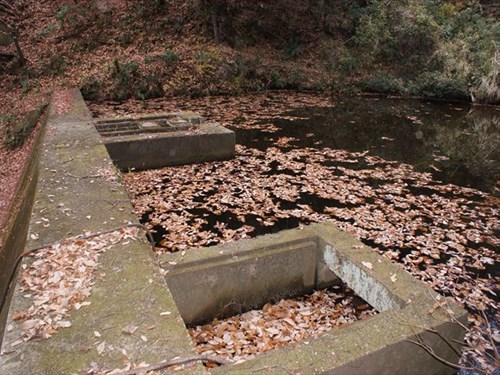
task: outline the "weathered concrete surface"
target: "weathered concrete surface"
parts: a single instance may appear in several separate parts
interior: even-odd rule
[[[443,340],[429,330],[437,330],[450,342],[463,340],[465,331],[457,324],[453,324],[441,308],[429,314],[435,304],[437,294],[409,274],[403,269],[368,248],[348,234],[328,224],[315,224],[302,229],[287,231],[276,234],[195,251],[189,251],[185,255],[165,256],[160,260],[167,268],[170,261],[170,270],[166,277],[176,299],[180,298],[181,314],[189,306],[196,311],[201,304],[201,311],[206,306],[207,294],[214,299],[222,298],[223,304],[212,301],[212,306],[222,306],[238,292],[252,297],[252,288],[262,289],[267,280],[281,279],[287,280],[284,257],[275,259],[266,257],[266,252],[272,254],[286,254],[286,248],[291,245],[298,249],[302,246],[304,252],[315,259],[312,263],[317,276],[323,274],[317,270],[324,264],[358,294],[380,311],[378,315],[369,319],[357,322],[291,348],[272,350],[242,364],[212,369],[213,374],[247,374],[258,369],[269,369],[269,373],[336,374],[445,374],[456,371],[439,362],[418,346],[407,341],[420,337],[442,358],[453,363],[458,362],[458,354]],[[449,307],[459,321],[466,324],[466,312],[449,301]],[[252,274],[260,275],[263,284],[250,279]],[[231,263],[239,270],[233,273],[224,266]],[[306,243],[316,243],[313,254]],[[216,289],[212,285],[211,280],[221,280]],[[300,255],[294,254],[295,262],[302,261]],[[317,278],[315,283],[320,284],[326,281]],[[252,255],[265,261],[259,263]],[[455,349],[459,351],[460,347],[457,343]]]
[[[269,302],[303,294],[312,291],[315,286],[316,254],[317,244],[311,240],[300,242],[284,243],[279,246],[261,248],[245,249],[241,246],[237,255],[220,255],[203,262],[183,262],[178,266],[173,267],[166,277],[167,283],[186,325],[196,325],[210,321],[215,317],[220,318],[230,316],[260,307]],[[189,287],[194,280],[203,280],[203,288]]]
[[[142,135],[129,135],[117,137],[104,138],[107,149],[116,166],[123,170],[134,169],[138,170],[158,168],[176,165],[198,163],[216,160],[225,160],[233,158],[235,154],[235,133],[217,124],[203,124],[194,130],[180,131]]]
[[[91,122],[91,114],[84,102],[79,90],[54,95],[63,103],[57,106],[52,102],[49,109],[49,122],[42,148],[40,175],[29,233],[36,239],[30,239],[29,248],[36,247],[90,231],[96,231],[114,228],[132,219],[132,208],[125,190],[121,185],[105,147],[100,143],[100,137]],[[114,212],[122,212],[130,214],[120,219]],[[62,105],[71,100],[71,105],[67,108]]]
[[[40,147],[46,123],[47,115],[41,124],[42,128],[34,145],[31,156],[22,173],[21,178],[16,190],[16,194],[8,210],[8,219],[0,235],[0,299],[5,298],[5,307],[0,313],[0,346],[4,333],[5,325],[8,313],[8,308],[14,291],[14,287],[8,292],[9,283],[17,258],[24,250],[36,188],[38,176]]]
[[[10,321],[14,329],[7,333],[3,348],[4,354],[0,358],[0,375],[28,374],[62,374],[81,373],[93,363],[98,367],[110,369],[124,367],[123,360],[127,358],[138,363],[143,362],[155,363],[178,356],[185,357],[195,353],[182,320],[163,278],[159,275],[156,261],[148,244],[133,241],[115,245],[101,255],[90,300],[90,305],[70,312],[71,328],[61,329],[51,339],[27,342],[15,347],[9,345],[19,337],[19,328],[16,322]],[[41,167],[41,179],[37,193],[31,231],[39,236],[39,241],[30,240],[30,247],[46,244],[88,231],[98,231],[116,227],[136,220],[124,189],[118,182],[117,170],[109,169],[107,174],[101,176],[98,169],[108,167],[110,160],[103,145],[95,143],[98,136],[93,126],[87,121],[89,114],[79,92],[75,90],[56,94],[50,109]],[[24,310],[33,302],[25,297],[17,285],[10,311]],[[123,334],[122,329],[130,323],[139,327],[133,335]],[[100,356],[96,346],[106,341],[104,352]],[[188,372],[199,373],[201,367],[189,367]],[[100,338],[95,338],[94,331],[102,333]],[[147,338],[147,343],[142,342],[141,335]],[[159,315],[168,310],[170,315]]]

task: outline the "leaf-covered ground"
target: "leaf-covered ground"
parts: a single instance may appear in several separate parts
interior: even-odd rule
[[[110,247],[122,241],[136,239],[138,234],[137,228],[125,228],[88,239],[71,238],[48,246],[32,254],[33,260],[23,264],[21,276],[21,291],[28,302],[27,309],[12,312],[12,318],[19,326],[21,336],[10,344],[9,350],[27,341],[39,339],[48,339],[61,328],[66,328],[72,325],[70,315],[71,310],[78,309],[91,303],[87,299],[91,293],[95,269],[98,263],[98,256]],[[7,331],[11,331],[14,327],[14,323],[7,325]]]
[[[468,346],[463,360],[471,359],[485,371],[492,371],[495,366],[494,346],[498,344],[498,286],[500,279],[496,272],[499,260],[498,249],[498,198],[478,190],[435,181],[430,173],[419,173],[410,165],[382,159],[367,152],[353,152],[325,147],[319,142],[316,147],[300,147],[292,137],[281,136],[273,140],[278,128],[273,123],[261,120],[280,116],[286,110],[307,105],[332,105],[327,98],[296,94],[269,97],[257,96],[238,98],[209,98],[179,102],[153,102],[140,108],[132,102],[119,106],[92,106],[95,113],[102,114],[135,112],[187,108],[200,111],[208,120],[216,120],[238,131],[258,130],[262,137],[272,138],[273,146],[256,148],[237,144],[237,156],[234,160],[168,168],[127,174],[124,178],[138,215],[155,231],[159,251],[176,251],[198,246],[208,246],[300,226],[312,222],[330,222],[354,235],[444,295],[453,297],[470,311],[471,330],[466,339]],[[482,311],[488,315],[491,327],[487,326]]]

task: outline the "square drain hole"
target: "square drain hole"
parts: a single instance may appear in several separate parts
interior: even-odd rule
[[[314,291],[313,293],[291,299],[283,299],[276,303],[268,303],[258,310],[253,310],[221,320],[214,318],[210,323],[189,328],[189,333],[195,343],[198,354],[203,355],[212,355],[231,360],[235,363],[243,362],[269,350],[295,344],[301,341],[314,338],[333,329],[339,328],[359,320],[368,318],[378,313],[374,308],[354,293],[354,292],[343,283],[324,290]]]
[[[458,361],[457,350],[446,343],[463,340],[465,332],[461,325],[451,322],[446,312],[434,309],[438,296],[428,287],[348,234],[328,224],[316,224],[303,228],[207,248],[191,249],[187,253],[159,255],[160,266],[165,270],[165,279],[180,314],[196,344],[197,352],[231,359],[234,364],[210,369],[213,374],[238,374],[255,372],[256,368],[288,368],[299,373],[415,373],[414,369],[425,370],[418,373],[440,374],[451,373],[450,369],[423,350],[419,350],[411,341],[420,338],[441,357],[454,364]],[[447,306],[461,324],[466,324],[467,318],[464,310],[448,301]],[[343,329],[330,329],[339,326]]]

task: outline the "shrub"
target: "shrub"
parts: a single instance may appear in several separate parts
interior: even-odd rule
[[[470,100],[469,87],[466,81],[458,77],[439,72],[428,72],[430,73],[425,73],[418,77],[415,81],[412,89],[414,94],[434,98],[445,98],[463,100]]]
[[[66,68],[66,61],[64,57],[60,54],[56,52],[56,54],[50,57],[49,61],[45,64],[44,69],[45,73],[50,74],[53,76],[57,76],[63,73]]]
[[[500,104],[500,52],[496,50],[495,56],[492,58],[490,72],[486,76],[481,78],[479,85],[473,90],[472,95],[472,102],[483,103]]]
[[[83,97],[87,100],[96,101],[101,101],[104,96],[104,83],[99,79],[93,76],[85,78],[80,86],[80,89]]]
[[[298,36],[296,32],[292,32],[294,33],[291,33],[286,42],[284,49],[287,58],[291,59],[295,59],[296,58],[300,55],[302,50],[300,44]]]
[[[144,100],[162,96],[164,93],[160,80],[152,73],[144,75],[141,71],[139,65],[136,61],[129,61],[121,63],[116,59],[113,64],[112,72],[111,74],[113,82],[107,95],[111,99],[121,101],[133,97]]]
[[[167,63],[174,63],[178,61],[179,59],[179,55],[177,52],[167,49],[161,56],[161,60]]]
[[[387,93],[405,93],[405,85],[404,81],[400,78],[395,77],[391,75],[381,75],[373,78],[363,83],[361,88],[366,91],[370,92]]]
[[[468,99],[475,97],[484,97],[484,101],[497,100],[494,87],[498,85],[493,62],[495,53],[498,49],[494,41],[500,30],[499,22],[491,22],[481,17],[481,8],[477,0],[468,1],[466,7],[462,1],[453,3],[434,0],[423,1],[415,0],[405,0],[390,2],[379,0],[372,0],[363,10],[359,20],[359,25],[354,39],[361,57],[357,60],[369,64],[380,64],[392,69],[411,86],[406,89],[417,94],[438,97]],[[373,83],[387,84],[390,82],[377,82],[377,77]]]
[[[272,89],[276,89],[280,90],[285,88],[286,86],[286,80],[277,70],[273,69],[269,72],[269,77],[268,81],[267,88]]]
[[[47,105],[43,105],[30,112],[22,119],[20,119],[12,115],[0,115],[0,123],[5,130],[5,135],[4,143],[7,148],[14,149],[23,145],[35,127],[39,119]]]

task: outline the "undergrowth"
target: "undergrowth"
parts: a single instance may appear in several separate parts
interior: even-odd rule
[[[482,9],[478,1],[458,2],[407,0],[392,2],[373,0],[363,9],[355,38],[365,70],[370,66],[379,68],[365,84],[373,91],[392,92],[430,97],[470,100],[498,104],[500,95],[498,77],[498,47],[495,41],[500,34],[499,23],[483,17]]]
[[[148,99],[166,95],[196,96],[222,94],[234,94],[273,89],[308,90],[328,90],[341,96],[363,91],[462,100],[496,104],[500,103],[498,37],[500,33],[499,22],[485,16],[479,0],[459,1],[415,0],[388,1],[384,0],[312,0],[291,4],[287,1],[267,2],[244,2],[232,0],[181,2],[174,0],[117,1],[121,6],[105,9],[98,1],[53,3],[46,0],[44,19],[32,28],[29,1],[24,8],[25,21],[21,41],[36,45],[39,50],[37,57],[30,56],[28,69],[33,72],[31,83],[35,86],[41,81],[77,84],[88,100],[125,100],[129,98]],[[0,60],[0,75],[14,76],[20,72]]]

